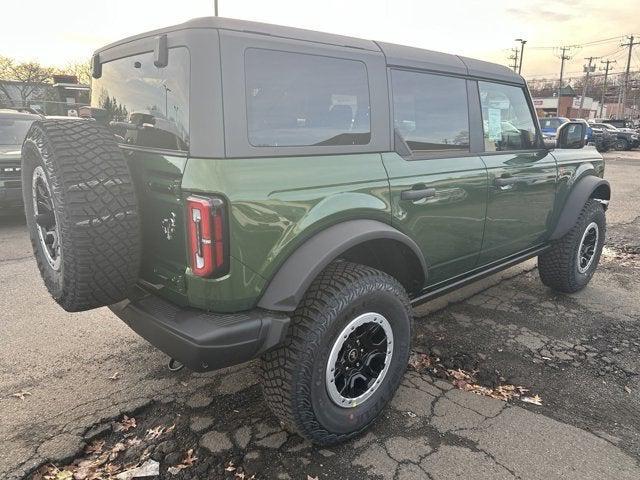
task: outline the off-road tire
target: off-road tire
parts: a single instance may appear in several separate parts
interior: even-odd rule
[[[617,139],[614,145],[615,149],[615,150],[620,151],[628,150],[629,148],[629,144],[627,140],[623,139]]]
[[[406,292],[397,280],[382,272],[359,264],[338,261],[331,264],[314,280],[293,316],[285,342],[279,347],[264,354],[261,360],[262,390],[268,406],[289,431],[295,432],[317,444],[328,445],[342,442],[364,431],[376,418],[392,397],[400,383],[408,361],[413,323],[412,312]],[[389,368],[379,388],[362,404],[352,408],[343,408],[333,404],[326,389],[325,375],[329,353],[337,337],[350,320],[365,311],[383,310],[393,330],[394,348]]]
[[[554,290],[564,293],[574,293],[584,288],[590,281],[597,267],[604,243],[606,231],[606,220],[604,208],[598,201],[591,199],[585,203],[576,223],[568,233],[558,240],[546,251],[538,257],[538,269],[541,280],[547,286]],[[585,273],[581,273],[578,269],[578,251],[583,234],[592,221],[596,223],[599,229],[597,243],[592,263]]]
[[[82,311],[115,303],[126,298],[129,290],[137,281],[141,252],[141,235],[137,200],[131,175],[124,157],[113,136],[107,128],[92,121],[68,120],[45,120],[34,122],[27,134],[22,149],[22,175],[23,197],[28,228],[33,249],[41,275],[50,294],[66,311]],[[49,185],[61,249],[59,267],[55,268],[47,261],[34,217],[33,185],[34,171],[40,165]]]

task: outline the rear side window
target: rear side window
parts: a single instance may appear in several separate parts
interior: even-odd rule
[[[507,151],[533,149],[538,147],[536,128],[532,113],[526,100],[525,92],[522,88],[513,86],[486,82],[478,82],[482,111],[485,151]]]
[[[154,65],[154,56],[152,52],[120,59],[102,64],[102,77],[93,80],[91,106],[100,109],[94,115],[96,119],[109,125],[119,141],[129,145],[167,150],[187,151],[189,146],[189,73],[190,69],[189,52],[185,47],[169,48],[168,66],[159,68]]]
[[[392,70],[392,79],[394,129],[405,141],[411,151],[416,153],[461,152],[469,152],[469,126],[466,82],[462,79],[415,72]]]
[[[371,137],[369,87],[366,67],[363,62],[315,55],[250,48],[245,51],[245,78],[248,138],[251,145],[255,147],[316,146],[343,145],[367,145]]]

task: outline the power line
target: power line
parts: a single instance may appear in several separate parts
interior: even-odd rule
[[[593,41],[576,44],[567,45],[568,47],[573,48],[581,48],[587,46],[597,45],[598,44],[611,43],[615,41],[620,41],[621,36],[612,37],[608,38],[595,40]],[[557,46],[530,46],[529,49],[553,49],[558,48]]]

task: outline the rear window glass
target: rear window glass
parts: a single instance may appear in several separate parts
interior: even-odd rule
[[[257,147],[344,145],[364,145],[370,142],[370,104],[367,72],[364,62],[328,57],[251,48],[246,50],[245,57],[247,118],[248,137],[251,145]]]
[[[131,145],[166,150],[189,150],[189,74],[190,66],[188,49],[182,47],[169,49],[168,66],[159,68],[154,65],[154,56],[152,52],[124,58],[102,64],[102,77],[93,81],[91,106],[100,109],[94,114],[95,118],[108,124],[120,142]]]

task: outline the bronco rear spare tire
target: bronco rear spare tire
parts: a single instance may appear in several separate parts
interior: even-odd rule
[[[141,239],[138,204],[130,171],[124,157],[113,136],[107,128],[89,120],[46,120],[34,122],[27,134],[22,149],[22,175],[23,195],[27,224],[33,249],[41,275],[47,288],[55,300],[67,311],[82,311],[115,303],[127,297],[127,292],[136,282],[140,263]]]

